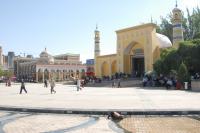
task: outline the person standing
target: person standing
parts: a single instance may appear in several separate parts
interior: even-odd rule
[[[48,85],[47,80],[46,78],[44,81],[44,87],[46,87],[47,89]]]
[[[50,83],[51,89],[51,95],[54,91],[55,94],[56,92],[54,89],[55,85],[55,81],[51,79]]]
[[[121,82],[119,77],[118,82],[118,88],[121,88]]]
[[[77,90],[78,92],[81,88],[81,82],[79,78],[77,80]]]
[[[115,88],[115,79],[113,79],[112,82],[112,88]]]
[[[8,79],[8,84],[9,88],[11,85],[11,81],[12,80]]]
[[[27,90],[25,88],[25,84],[23,79],[22,78],[21,83],[20,94],[22,94],[22,90],[26,91],[24,92],[27,93]]]

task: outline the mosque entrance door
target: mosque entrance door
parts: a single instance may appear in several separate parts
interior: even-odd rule
[[[141,77],[143,75],[144,71],[144,57],[132,57],[132,74],[137,77]]]

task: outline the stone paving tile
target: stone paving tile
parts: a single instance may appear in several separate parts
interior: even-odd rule
[[[200,121],[187,117],[147,117],[141,116],[135,117],[137,116],[133,117],[123,119],[123,120],[119,122],[120,126],[129,131],[129,132],[138,133],[200,133]]]
[[[3,130],[2,131],[6,133],[39,133],[43,132],[48,133],[55,132],[61,132],[82,133],[114,133],[114,131],[110,128],[108,124],[110,121],[104,116],[89,116],[83,115],[55,114],[51,114],[29,113],[25,114],[18,112],[10,112],[14,114],[6,119],[12,119],[6,123],[2,125],[0,125]],[[88,121],[93,122],[87,125],[84,124],[88,122]],[[91,119],[92,118],[96,118],[95,121],[90,121]],[[10,113],[8,112],[0,112],[0,114],[6,113]],[[21,118],[19,116],[26,116]]]
[[[69,128],[70,127],[78,125],[80,123],[89,119],[89,117],[82,116],[62,115],[51,115],[53,114],[45,115],[47,114],[41,115],[34,115],[22,118],[20,118],[6,124],[3,128],[3,130],[7,133],[32,133],[47,132],[52,131]]]
[[[109,120],[105,119],[107,118],[105,117],[100,116],[98,120],[94,124],[92,123],[91,125],[80,127],[77,127],[77,126],[87,121],[92,116],[74,115],[69,115],[49,114],[33,114],[33,115],[17,119],[10,122],[4,125],[3,130],[6,133],[29,133],[54,132],[64,132],[65,129],[70,129],[68,128],[76,127],[71,130],[70,130],[66,132],[77,133],[115,133],[109,128],[108,124]]]
[[[84,128],[83,128],[79,130],[69,132],[72,133],[114,133],[116,132],[112,131],[113,130],[109,128],[108,125],[109,120],[108,120],[104,117],[100,117],[97,123],[91,126]]]

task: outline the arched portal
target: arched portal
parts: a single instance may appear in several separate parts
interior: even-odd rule
[[[43,73],[41,69],[39,69],[38,72],[38,82],[42,82],[43,80]]]
[[[138,77],[142,76],[142,73],[143,75],[145,69],[144,68],[145,64],[144,63],[144,50],[142,45],[136,42],[132,42],[125,48],[124,53],[124,63],[125,73],[131,74],[133,76]]]
[[[112,62],[111,67],[111,71],[112,73],[110,74],[114,75],[115,75],[115,74],[117,71],[117,65],[116,60]]]
[[[52,69],[50,75],[50,79],[55,80],[56,76],[55,70]]]
[[[61,70],[56,70],[56,81],[58,82],[59,81],[60,71]]]
[[[102,76],[109,76],[109,66],[107,62],[104,62],[102,65],[102,69],[101,67],[102,72]]]
[[[32,80],[32,81],[36,81],[36,72],[35,74],[36,70],[36,66],[34,65],[32,65],[31,68]]]

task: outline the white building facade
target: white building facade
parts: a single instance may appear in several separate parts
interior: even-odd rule
[[[18,79],[24,79],[29,81],[40,82],[44,82],[45,78],[47,80],[53,79],[56,81],[62,81],[67,80],[71,78],[80,78],[84,76],[85,76],[86,69],[86,65],[81,63],[80,59],[80,55],[78,54],[64,54],[60,55],[52,56],[49,54],[48,53],[46,49],[42,52],[41,53],[39,58],[32,59],[30,58],[19,57],[15,59],[15,67],[14,71],[17,78]]]

